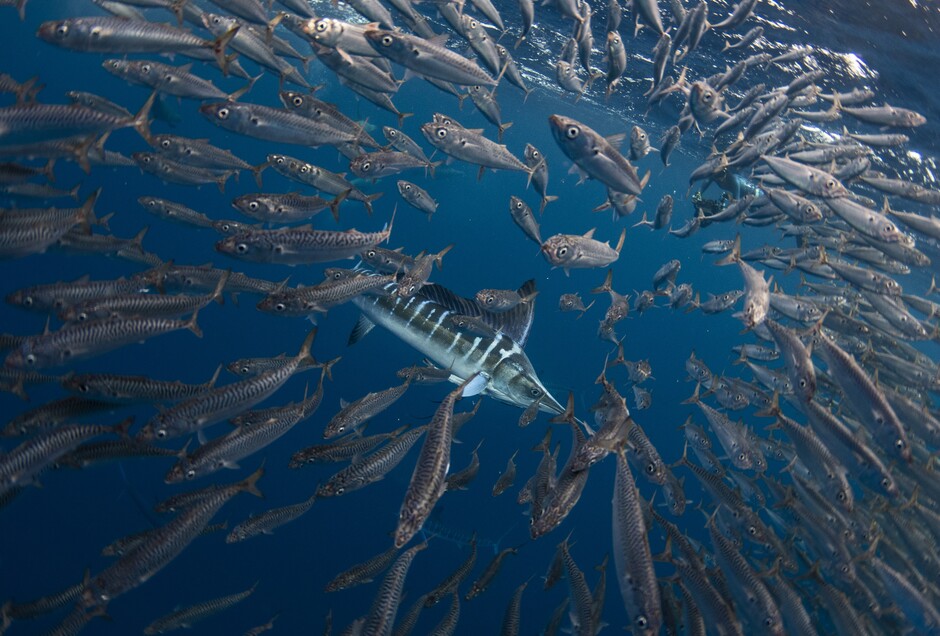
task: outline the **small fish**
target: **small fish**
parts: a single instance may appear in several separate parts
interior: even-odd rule
[[[624,135],[617,135],[610,138],[605,138],[581,122],[559,115],[551,115],[549,119],[551,131],[560,148],[578,167],[584,174],[600,181],[612,189],[627,194],[640,195],[649,177],[649,173],[641,180],[635,168],[616,148],[623,139]]]
[[[596,301],[593,301],[586,306],[584,305],[582,300],[577,293],[567,293],[561,295],[559,299],[559,310],[564,311],[580,311],[582,316]]]
[[[272,534],[274,529],[298,518],[309,510],[317,499],[316,493],[308,499],[299,503],[284,507],[269,510],[257,516],[251,516],[245,521],[235,526],[226,539],[226,543],[233,543],[240,542],[260,534]]]
[[[604,267],[616,261],[619,257],[625,239],[626,229],[622,231],[616,247],[612,248],[607,244],[593,239],[594,228],[583,235],[573,235],[559,234],[548,238],[542,245],[541,251],[546,260],[554,267],[562,267],[567,276],[571,268],[587,268]]]
[[[431,197],[429,193],[422,188],[413,183],[403,180],[398,180],[397,187],[400,195],[409,205],[428,215],[428,221],[438,208],[438,202]]]
[[[193,624],[239,603],[245,599],[253,593],[255,585],[247,590],[239,593],[210,600],[177,610],[153,622],[144,629],[144,634],[160,634],[178,629],[182,627],[189,627]]]
[[[364,233],[356,230],[339,231],[315,230],[308,228],[288,228],[273,230],[248,230],[228,237],[216,243],[216,250],[224,254],[237,258],[257,262],[293,265],[323,262],[355,257],[358,253],[385,241],[390,237],[392,222],[381,232]]]

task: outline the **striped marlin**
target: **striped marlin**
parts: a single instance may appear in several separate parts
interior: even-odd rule
[[[361,295],[352,300],[364,313],[350,337],[350,344],[356,342],[376,324],[383,326],[443,368],[451,371],[450,381],[458,384],[477,373],[478,378],[464,389],[464,397],[482,393],[509,404],[525,408],[540,399],[540,410],[561,415],[566,411],[551,395],[539,379],[523,348],[528,336],[534,315],[534,303],[523,303],[510,311],[498,314],[483,310],[475,300],[459,297],[446,288],[433,284],[426,285],[412,297],[406,298],[391,294],[396,284],[383,286],[384,295]],[[456,315],[466,315],[479,318],[493,328],[492,336],[460,329],[447,317]],[[518,291],[524,298],[535,291],[535,281],[528,280]]]

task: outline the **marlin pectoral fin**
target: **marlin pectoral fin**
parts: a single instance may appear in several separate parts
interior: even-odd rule
[[[485,389],[488,383],[488,378],[482,374],[479,374],[465,386],[462,393],[462,397],[471,397],[482,393]]]

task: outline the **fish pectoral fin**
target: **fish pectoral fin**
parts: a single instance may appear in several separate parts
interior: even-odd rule
[[[475,396],[481,393],[486,389],[489,379],[483,373],[479,374],[465,386],[462,393],[462,397],[470,397]],[[449,378],[450,381],[460,385],[465,380],[453,374]]]

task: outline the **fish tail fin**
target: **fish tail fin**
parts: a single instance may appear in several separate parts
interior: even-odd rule
[[[741,258],[740,233],[736,235],[736,236],[731,253],[727,256],[716,261],[716,265],[722,266],[737,262],[741,262]]]
[[[215,301],[219,304],[224,304],[224,300],[223,296],[224,288],[231,275],[231,269],[228,269],[221,275],[217,284],[209,298],[209,302]]]
[[[371,195],[366,196],[364,203],[368,214],[371,216],[373,212],[372,202],[381,197],[385,192],[379,192]]]
[[[574,413],[574,395],[572,391],[569,391],[568,401],[564,413],[550,419],[550,423],[563,423],[567,422],[576,426],[576,419]]]
[[[304,340],[298,353],[296,358],[302,363],[308,363],[304,366],[313,366],[316,362],[311,353],[311,348],[319,328],[313,327],[308,333]]]
[[[455,243],[451,243],[444,248],[435,256],[434,261],[439,271],[442,269],[442,260],[444,256],[455,246]]]
[[[264,75],[262,73],[250,79],[246,85],[227,96],[227,101],[231,102],[235,102],[250,91],[258,80]]]
[[[94,213],[94,207],[101,193],[102,188],[98,188],[89,196],[81,207],[77,217],[79,225],[85,230],[90,232],[90,226],[100,224]],[[105,227],[107,224],[107,220],[105,220]]]
[[[217,62],[223,73],[223,75],[227,77],[229,73],[229,64],[231,60],[225,54],[226,49],[237,33],[241,25],[234,26],[221,36],[210,43],[210,45],[215,55]]]
[[[409,112],[397,113],[398,127],[401,128],[405,118],[412,117],[414,113]],[[462,99],[460,103],[462,106]]]
[[[203,337],[203,333],[197,322],[198,312],[199,314],[199,308],[196,308],[193,312],[190,318],[183,326],[188,329],[198,337],[201,338]]]
[[[625,240],[626,232],[626,228],[623,228],[617,244],[614,250],[619,254],[621,251]]]
[[[150,113],[154,103],[158,95],[158,91],[154,90],[150,96],[130,123],[147,143],[153,145],[150,129]]]
[[[698,404],[700,401],[700,391],[701,383],[697,381],[695,389],[693,393],[690,397],[680,403],[684,404]]]
[[[653,227],[654,223],[647,219],[646,211],[644,210],[641,220],[631,227],[646,226]]]
[[[779,391],[775,390],[770,404],[767,408],[755,413],[755,417],[777,417],[781,412],[779,404]]]
[[[591,290],[591,294],[597,294],[611,291],[612,287],[613,269],[608,269],[606,277],[604,282],[602,285]]]
[[[333,201],[330,202],[329,207],[330,211],[336,222],[339,222],[339,206],[347,197],[351,191],[351,189],[347,189],[334,197]]]
[[[320,364],[321,370],[321,382],[324,377],[333,382],[332,367],[341,360],[341,357],[337,357],[325,362]]]
[[[546,195],[542,197],[539,210],[541,215],[543,213],[545,208],[547,204],[557,200],[559,197],[555,195]]]
[[[247,492],[259,498],[264,498],[263,493],[258,489],[256,484],[264,474],[264,469],[263,464],[258,469],[244,480],[238,483],[238,490],[242,492]]]

